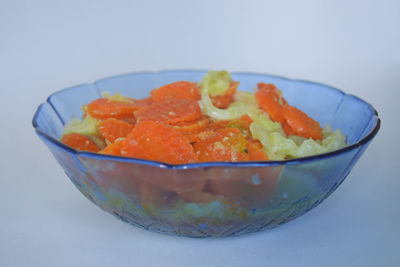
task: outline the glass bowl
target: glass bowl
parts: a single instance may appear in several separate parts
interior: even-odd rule
[[[238,90],[251,91],[258,82],[274,83],[283,93],[288,102],[304,111],[323,125],[328,122],[334,130],[338,128],[345,134],[349,145],[342,149],[324,154],[292,160],[260,162],[219,162],[172,165],[153,161],[104,155],[86,152],[79,152],[63,144],[59,140],[65,123],[74,118],[80,118],[83,114],[81,106],[101,96],[101,92],[119,93],[134,98],[143,98],[148,96],[151,89],[179,80],[198,81],[205,75],[206,71],[165,71],[156,73],[152,72],[134,73],[103,79],[91,84],[82,85],[62,90],[51,95],[46,102],[39,106],[33,118],[33,125],[40,139],[45,143],[76,187],[90,200],[95,204],[123,221],[142,228],[158,232],[193,237],[218,237],[238,235],[272,228],[297,218],[319,204],[333,192],[344,180],[376,134],[380,126],[380,121],[374,108],[363,100],[326,85],[267,75],[246,73],[232,73],[233,79],[241,82]]]

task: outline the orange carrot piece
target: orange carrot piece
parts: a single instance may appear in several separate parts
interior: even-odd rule
[[[198,119],[193,121],[183,122],[182,122],[172,125],[173,128],[188,138],[189,142],[192,143],[196,141],[201,139],[204,135],[205,134],[202,134],[206,128],[208,126],[209,122],[208,118],[203,116]]]
[[[177,164],[192,163],[197,161],[197,156],[195,153],[193,148],[186,137],[179,133],[171,127],[158,122],[150,121],[143,121],[135,126],[124,141],[123,145],[121,149],[121,154],[124,156],[145,159],[169,163],[172,164]]]
[[[187,121],[192,121],[197,119],[201,117],[201,110],[197,101],[193,100],[185,99],[180,100],[165,102],[156,102],[150,105],[140,109],[135,112],[136,117],[138,122],[149,121],[153,121],[162,122],[168,124],[174,124]]]
[[[255,97],[259,105],[263,110],[267,112],[267,113],[273,121],[278,122],[282,124],[284,123],[284,119],[282,115],[282,107],[288,104],[281,95],[277,88],[273,84],[269,84],[259,83],[257,92],[255,93]]]
[[[295,134],[307,138],[312,138],[316,140],[322,140],[322,130],[318,122],[309,117],[307,114],[293,106],[284,106],[282,114],[288,126],[293,130]]]
[[[253,144],[257,147],[261,149],[262,149],[263,145],[262,144],[258,139],[253,139],[250,135],[247,139],[247,141],[252,143]]]
[[[121,154],[121,149],[124,143],[124,140],[121,140],[110,144],[100,151],[98,152],[101,154],[105,154],[119,156],[125,156]]]
[[[123,121],[112,118],[110,118],[100,122],[100,123],[98,128],[102,136],[106,139],[111,142],[113,142],[117,139],[122,137],[126,137],[132,129],[133,129],[134,125]]]
[[[206,139],[214,135],[214,131],[208,130],[206,128],[206,130],[195,133],[189,134],[185,134],[185,137],[190,141],[188,142],[193,143],[202,140]]]
[[[269,160],[268,156],[264,153],[262,149],[255,144],[250,142],[248,142],[246,147],[247,147],[248,152],[250,160],[253,161],[267,161]]]
[[[282,124],[282,128],[284,131],[286,135],[287,136],[294,135],[296,134],[294,130],[290,127],[286,121],[286,119]]]
[[[211,96],[210,97],[214,106],[218,108],[227,108],[233,101],[233,99],[239,84],[239,82],[232,82],[229,87],[225,92],[223,95]]]
[[[253,122],[251,118],[247,115],[247,114],[243,115],[243,116],[228,123],[227,127],[232,128],[237,128],[241,130],[249,131],[249,127],[252,122]]]
[[[275,97],[277,101],[281,106],[285,106],[289,104],[287,102],[285,99],[282,95],[282,91],[277,88],[274,84],[270,84],[262,83],[262,82],[257,84],[259,90],[263,90]]]
[[[75,149],[80,151],[97,152],[99,151],[99,147],[89,138],[83,135],[76,133],[73,133],[63,136],[61,142]]]
[[[132,99],[132,105],[138,109],[141,108],[151,105],[153,102],[152,98],[150,97],[146,98],[137,100],[139,99]]]
[[[198,155],[200,162],[221,161],[230,161],[234,162],[241,161],[249,161],[249,155],[247,154],[246,147],[247,141],[242,135],[239,129],[233,128],[226,128],[224,129],[220,129],[215,132],[215,134],[205,139],[195,142],[193,146],[195,150]]]
[[[226,128],[229,123],[231,123],[231,120],[213,120],[212,122],[211,120],[207,128],[208,129],[213,131],[217,131],[215,130]]]
[[[133,112],[139,108],[132,102],[123,102],[111,101],[105,98],[100,98],[93,101],[84,107],[84,111],[94,118],[102,120],[109,118],[113,118],[123,120],[128,120],[132,121],[134,118]]]
[[[208,125],[209,123],[209,121],[207,117],[206,117],[203,116],[198,119],[191,121],[180,122],[173,125],[173,128],[182,133],[183,134],[190,134],[197,133],[204,130]]]
[[[197,87],[196,83],[192,82],[184,81],[177,81],[179,82],[174,82],[160,87],[151,91],[151,99],[156,102],[162,102],[172,100],[186,99],[195,100],[200,100],[201,98],[198,87]]]

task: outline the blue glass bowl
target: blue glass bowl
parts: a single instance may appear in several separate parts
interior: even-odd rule
[[[379,130],[380,122],[377,113],[371,105],[354,96],[345,94],[337,89],[320,84],[267,75],[244,73],[232,73],[233,79],[240,81],[239,90],[250,91],[260,82],[273,83],[282,90],[285,98],[293,105],[303,110],[322,124],[329,123],[333,129],[339,128],[346,136],[349,145],[342,149],[332,152],[315,156],[283,161],[229,163],[223,162],[171,165],[159,162],[76,151],[59,141],[64,124],[74,118],[82,116],[81,106],[99,97],[102,90],[135,98],[143,98],[148,96],[151,89],[177,80],[199,81],[204,75],[205,71],[166,71],[155,73],[151,72],[135,73],[103,79],[93,84],[86,84],[66,89],[55,93],[48,98],[47,102],[40,105],[33,118],[33,125],[40,139],[45,143],[76,187],[90,200],[104,210],[133,225],[158,232],[193,237],[217,237],[238,235],[274,227],[297,218],[319,204],[335,190],[343,181]]]

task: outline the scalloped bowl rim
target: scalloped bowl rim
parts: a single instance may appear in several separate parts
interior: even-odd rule
[[[326,153],[294,159],[274,161],[260,161],[238,162],[206,162],[198,163],[176,164],[170,164],[156,161],[101,154],[76,150],[64,144],[59,140],[46,133],[41,130],[36,122],[36,119],[40,112],[41,107],[46,103],[40,104],[33,117],[32,124],[37,133],[55,145],[74,154],[79,157],[79,155],[91,158],[147,165],[160,168],[173,169],[186,169],[212,167],[261,167],[296,164],[332,157],[357,148],[373,139],[379,130],[381,121],[376,110],[372,105],[356,96],[345,93],[341,90],[325,84],[299,79],[292,79],[281,76],[250,72],[231,72],[232,75],[258,75],[280,79],[295,83],[301,82],[306,84],[323,86],[327,89],[336,91],[344,95],[351,96],[365,104],[375,113],[372,119],[376,118],[373,126],[369,132],[357,142],[346,146],[340,149]],[[49,100],[52,96],[64,91],[81,86],[85,86],[90,85],[94,86],[99,82],[107,79],[133,75],[153,74],[155,75],[170,72],[208,72],[204,70],[171,70],[134,72],[107,77],[97,80],[93,83],[85,83],[59,90],[51,94],[46,101],[52,107],[59,118],[63,122],[57,111]]]

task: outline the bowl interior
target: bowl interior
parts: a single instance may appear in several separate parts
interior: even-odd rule
[[[282,90],[284,96],[288,102],[304,111],[323,125],[328,122],[334,130],[338,128],[347,136],[347,142],[353,144],[358,142],[370,133],[377,124],[378,118],[375,111],[371,105],[354,96],[345,94],[341,91],[326,85],[311,82],[292,80],[275,76],[243,73],[232,73],[233,79],[240,81],[239,90],[252,92],[258,82],[273,83]],[[65,89],[55,93],[49,97],[48,102],[41,107],[33,123],[44,133],[56,139],[60,137],[64,124],[74,118],[79,118],[83,115],[82,106],[97,98],[101,97],[102,92],[116,93],[135,98],[141,98],[148,97],[151,89],[155,88],[168,83],[181,80],[198,81],[207,73],[203,71],[168,71],[157,73],[139,73],[123,75],[100,80],[92,84],[87,84]]]

